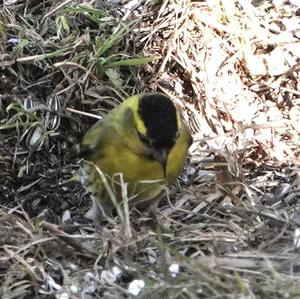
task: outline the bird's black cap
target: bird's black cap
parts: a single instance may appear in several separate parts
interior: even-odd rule
[[[176,109],[172,101],[166,96],[162,94],[147,94],[142,96],[141,100],[139,102],[139,107],[138,111],[143,121],[147,131],[147,139],[151,140],[151,143],[155,148],[160,149],[164,148],[168,149],[172,147],[175,143],[176,137],[178,130],[178,123],[177,118]]]

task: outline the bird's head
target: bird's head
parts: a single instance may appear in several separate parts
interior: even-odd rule
[[[171,100],[165,95],[157,93],[158,94],[145,94],[140,96],[138,103],[138,107],[135,119],[137,133],[141,141],[145,146],[147,158],[157,160],[161,165],[165,177],[166,175],[166,171],[168,158],[170,151],[174,145],[179,134],[180,126],[180,118],[175,106]]]

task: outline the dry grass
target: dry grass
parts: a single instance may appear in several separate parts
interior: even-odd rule
[[[300,99],[299,70],[300,7],[297,1],[189,1],[185,0],[161,1],[82,1],[10,1],[6,0],[0,11],[0,212],[1,235],[0,254],[0,298],[133,298],[133,283],[142,284],[138,298],[300,298],[299,227],[299,132]],[[159,90],[171,96],[182,108],[182,113],[195,135],[189,162],[177,185],[171,188],[169,196],[161,202],[155,219],[148,213],[119,211],[123,218],[115,218],[97,229],[84,216],[90,205],[90,199],[80,185],[61,185],[79,166],[73,154],[85,131],[94,121],[90,114],[102,115],[128,96],[144,90]]]

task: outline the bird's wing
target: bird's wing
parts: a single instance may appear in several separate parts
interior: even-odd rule
[[[102,150],[103,146],[107,143],[109,132],[111,129],[109,123],[105,121],[101,120],[100,120],[91,127],[86,133],[81,144],[79,156],[84,157],[86,157],[92,155],[101,155]]]

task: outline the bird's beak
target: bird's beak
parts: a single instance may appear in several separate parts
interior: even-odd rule
[[[154,157],[161,165],[163,171],[164,177],[166,177],[167,163],[169,154],[169,150],[165,149],[161,149],[163,150],[155,151],[155,157]]]

